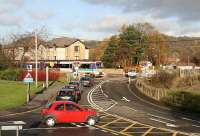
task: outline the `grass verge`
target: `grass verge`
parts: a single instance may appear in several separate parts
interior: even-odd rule
[[[4,109],[8,109],[23,105],[26,101],[26,96],[27,84],[24,83],[20,81],[14,81],[0,80],[0,110]],[[39,82],[39,87],[37,88],[36,89],[35,84],[31,84],[31,96],[35,96],[34,95],[42,90],[42,82]]]

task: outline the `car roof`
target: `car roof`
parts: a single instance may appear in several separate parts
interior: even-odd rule
[[[63,88],[59,91],[75,91],[75,88]]]
[[[79,83],[79,81],[71,81],[68,83]]]
[[[79,105],[75,103],[76,102],[68,101],[55,101],[51,103],[54,104],[70,104]]]
[[[80,78],[86,80],[91,79],[91,77],[85,76]]]

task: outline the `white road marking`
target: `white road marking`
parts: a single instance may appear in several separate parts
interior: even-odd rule
[[[147,114],[149,115],[153,117],[154,117],[166,120],[173,122],[177,122],[175,120],[169,119],[164,117],[151,114]]]
[[[169,123],[168,122],[162,121],[157,119],[151,118],[149,118],[150,120],[158,122],[165,124]]]
[[[71,128],[69,129],[76,128],[78,127],[52,127],[50,128],[33,128],[23,129],[23,131],[37,130],[53,130],[60,129],[64,129]],[[78,128],[83,128],[85,126],[82,126]]]
[[[78,127],[83,127],[85,126],[77,125],[75,126]]]
[[[160,120],[152,118],[149,118],[150,120],[162,123],[169,127],[175,127],[173,128],[178,127],[177,125],[173,124]]]
[[[130,102],[130,100],[125,97],[122,97],[121,101],[122,100],[123,100],[127,102]]]
[[[200,121],[195,120],[183,117],[182,119],[185,120],[192,121],[198,123],[200,123]]]
[[[117,104],[119,103],[115,102],[115,104],[114,104],[105,110],[106,111],[110,110],[112,108]]]
[[[107,131],[102,129],[101,131],[105,132],[109,132]]]
[[[196,125],[192,125],[192,126],[200,128],[200,126]]]

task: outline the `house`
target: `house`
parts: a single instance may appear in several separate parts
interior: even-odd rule
[[[43,42],[42,44],[38,44],[38,50],[37,52],[38,60],[45,61],[52,61],[50,60],[57,61],[64,61],[83,60],[88,60],[89,58],[89,49],[85,44],[84,42],[78,39],[74,39],[65,37],[60,37],[62,38],[56,38],[52,40],[47,42]],[[12,56],[13,56],[16,61],[20,61],[23,59],[30,61],[36,60],[35,59],[35,48],[34,37],[29,37],[24,40],[27,40],[25,45],[20,43],[13,43],[10,45],[6,46],[6,48],[4,48],[4,52],[5,51]]]
[[[47,43],[48,51],[48,60],[67,60],[71,61],[76,60],[88,60],[89,58],[89,49],[85,44],[84,42],[78,39],[73,39],[65,37],[60,37],[62,38],[56,38],[52,40]]]

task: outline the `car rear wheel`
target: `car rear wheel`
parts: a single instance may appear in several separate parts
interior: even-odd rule
[[[50,118],[47,118],[45,122],[46,122],[46,125],[50,127],[54,127],[56,123],[55,119],[52,117],[48,117]]]
[[[94,117],[89,117],[87,121],[87,124],[91,126],[95,125],[96,123],[96,121]]]

